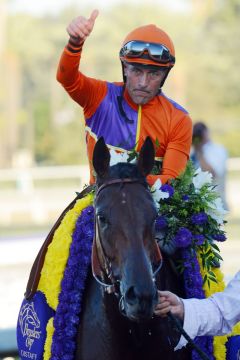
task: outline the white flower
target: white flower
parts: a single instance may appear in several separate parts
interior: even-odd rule
[[[123,162],[127,162],[129,156],[127,151],[121,152],[116,152],[115,150],[111,149],[110,152],[111,159],[110,160],[110,166],[116,165],[118,163]],[[132,160],[131,163],[133,162]]]
[[[159,209],[160,205],[159,202],[161,199],[165,199],[169,198],[169,194],[168,192],[164,192],[160,190],[162,184],[160,179],[157,179],[151,188],[151,191],[153,199],[155,203],[157,209]]]
[[[206,213],[216,220],[219,225],[223,225],[224,217],[224,216],[229,212],[224,209],[222,199],[219,197],[212,201],[209,205],[209,209],[206,210]]]
[[[202,186],[206,184],[212,183],[212,174],[206,171],[202,171],[199,167],[195,172],[194,174],[193,181],[194,186],[196,190],[202,189],[201,188]]]

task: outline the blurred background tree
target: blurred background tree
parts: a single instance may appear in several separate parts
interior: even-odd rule
[[[170,34],[175,44],[177,61],[164,88],[165,93],[188,109],[194,122],[202,118],[213,130],[213,137],[226,146],[231,156],[240,156],[240,124],[239,120],[240,100],[240,77],[237,64],[240,53],[240,29],[239,24],[240,0],[221,0],[215,1],[187,0],[188,11],[171,12],[156,1],[149,1],[147,5],[142,2],[133,3],[113,2],[111,6],[101,9],[92,34],[84,46],[82,61],[82,71],[90,76],[113,81],[121,81],[121,69],[118,54],[121,43],[127,33],[135,27],[148,23],[156,23]],[[94,6],[86,6],[77,7],[72,5],[56,15],[36,16],[23,13],[6,13],[6,1],[0,0],[1,7],[0,32],[1,77],[0,92],[0,167],[9,167],[14,165],[14,160],[21,151],[27,151],[35,164],[85,164],[86,160],[83,117],[80,107],[71,100],[55,79],[56,69],[61,52],[67,41],[66,26],[78,14],[89,15]]]

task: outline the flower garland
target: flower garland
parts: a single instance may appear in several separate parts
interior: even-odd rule
[[[61,223],[55,232],[51,243],[48,248],[45,258],[38,287],[38,291],[41,291],[45,296],[48,304],[56,311],[59,301],[59,294],[61,290],[61,283],[64,276],[64,272],[69,258],[69,251],[72,240],[72,235],[75,228],[78,217],[84,209],[93,203],[93,194],[91,193],[81,199],[77,200],[73,208],[67,212]],[[44,347],[44,354],[43,356],[44,360],[49,360],[51,356],[52,339],[55,331],[53,323],[53,318],[50,318],[47,325],[47,335]]]
[[[156,231],[160,232],[164,231],[164,238],[166,243],[173,244],[177,248],[181,249],[182,258],[179,265],[179,270],[183,272],[185,291],[187,298],[197,298],[201,299],[209,296],[224,289],[223,275],[219,267],[221,258],[216,241],[226,241],[225,231],[223,230],[225,210],[223,208],[221,200],[218,194],[214,191],[211,174],[194,169],[190,162],[185,171],[180,177],[175,179],[169,184],[162,185],[159,179],[152,188],[153,197],[160,214],[156,222]],[[222,360],[226,359],[227,353],[226,346],[229,337],[240,333],[240,325],[236,325],[230,335],[213,337],[207,336],[197,337],[194,341],[211,359]],[[193,349],[192,356],[192,360],[201,360],[197,352]]]
[[[203,285],[203,280],[206,274],[206,269],[203,268],[200,256],[201,252],[198,250],[197,254],[189,248],[185,247],[187,248],[182,249],[182,258],[184,262],[184,281],[186,296],[188,298],[192,298],[192,297],[201,299],[202,298],[208,297],[217,292],[223,291],[225,287],[223,279],[223,275],[220,268],[213,268],[212,270],[218,282],[211,282],[210,288],[206,282]],[[240,323],[234,326],[231,334],[226,335],[222,336],[214,336],[216,337],[206,336],[198,337],[194,339],[194,343],[200,347],[211,359],[220,360],[226,359],[227,354],[227,350],[226,348],[229,337],[240,334]],[[198,354],[193,350],[192,355],[192,360],[201,360]],[[208,251],[209,249],[205,250]]]
[[[220,269],[218,268],[213,268],[212,270],[214,273],[217,280],[217,283],[212,282],[210,288],[206,283],[203,285],[203,289],[205,293],[205,296],[208,297],[212,295],[213,293],[223,291],[225,287],[225,285],[223,279],[223,275]],[[227,337],[226,335],[224,336],[217,336],[213,338],[213,347],[215,358],[217,360],[227,359],[226,358],[226,347]],[[206,271],[203,267],[201,263],[200,258],[199,260],[200,272],[203,279],[205,276]]]
[[[53,239],[51,243],[48,247],[48,250],[46,254],[44,264],[41,273],[38,289],[45,294],[47,302],[55,311],[58,304],[58,297],[61,287],[61,283],[68,258],[70,245],[72,241],[72,236],[78,216],[81,214],[81,211],[93,202],[93,194],[90,194],[85,197],[77,201],[73,208],[67,212],[60,225],[55,232]]]
[[[227,353],[226,347],[229,338],[240,334],[240,323],[237,323],[233,328],[231,333],[226,335],[214,337],[213,343],[215,359],[218,360],[226,359]],[[207,298],[216,292],[220,292],[224,290],[225,286],[224,279],[223,281],[224,276],[220,268],[214,268],[213,271],[215,274],[217,281],[217,283],[211,283],[211,287],[208,287],[206,283],[203,286],[204,291]],[[201,276],[204,278],[206,271],[203,267],[200,260],[199,260]]]
[[[203,279],[200,272],[200,266],[195,252],[185,248],[181,250],[182,254],[182,259],[184,262],[184,270],[183,274],[184,278],[185,293],[187,298],[196,298],[201,299],[205,298],[203,287]],[[198,337],[194,339],[194,343],[204,351],[208,355],[211,360],[214,360],[213,353],[213,337],[207,336],[201,336],[203,337]],[[197,352],[194,349],[192,352],[192,360],[201,360],[201,358]]]
[[[53,360],[69,360],[74,359],[74,355],[76,347],[76,336],[80,318],[83,294],[84,289],[90,262],[91,262],[91,250],[94,228],[94,213],[93,206],[90,206],[83,210],[77,221],[75,230],[73,234],[73,239],[67,264],[61,286],[61,292],[59,296],[59,302],[53,324],[54,324],[55,331],[53,335],[51,353],[53,354],[50,359]]]

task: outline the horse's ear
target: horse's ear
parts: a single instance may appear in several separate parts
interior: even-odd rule
[[[147,176],[151,171],[154,165],[154,162],[155,152],[153,143],[150,137],[147,137],[140,151],[138,162],[138,164],[137,164],[140,171],[144,176]]]
[[[104,176],[108,171],[110,160],[110,154],[108,149],[106,145],[103,137],[100,137],[96,143],[94,148],[93,155],[93,167],[96,173],[99,177],[104,177]]]

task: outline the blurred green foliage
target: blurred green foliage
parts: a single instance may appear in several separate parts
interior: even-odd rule
[[[135,27],[148,23],[156,23],[170,34],[175,44],[177,63],[164,87],[165,93],[188,109],[194,122],[202,118],[212,129],[213,138],[226,146],[231,156],[240,156],[240,75],[238,67],[238,61],[240,54],[240,29],[239,24],[240,0],[208,1],[202,2],[192,2],[193,6],[190,13],[170,12],[154,3],[133,5],[124,3],[113,5],[101,11],[92,34],[85,44],[82,59],[82,71],[90,76],[112,81],[120,81],[122,76],[118,54],[121,43],[127,33]],[[7,41],[3,52],[6,74],[12,73],[13,78],[12,85],[6,78],[0,85],[0,141],[5,139],[9,130],[7,124],[12,123],[11,131],[15,132],[12,142],[12,147],[5,154],[5,165],[11,162],[11,156],[20,149],[26,148],[33,152],[36,164],[65,164],[86,163],[86,155],[82,109],[71,100],[55,79],[58,61],[68,38],[65,28],[70,21],[79,14],[88,16],[93,8],[84,7],[77,9],[70,6],[57,16],[36,17],[24,14],[9,15],[7,19]],[[16,111],[10,115],[12,103]],[[7,94],[3,87],[7,84]]]

